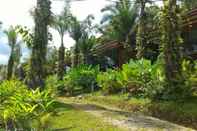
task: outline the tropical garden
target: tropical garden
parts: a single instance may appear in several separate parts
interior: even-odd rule
[[[188,14],[197,7],[197,0],[113,0],[101,10],[103,16],[100,24],[94,24],[95,17],[90,14],[83,20],[79,20],[71,11],[71,6],[72,1],[64,1],[64,8],[60,14],[56,15],[51,10],[51,4],[52,0],[37,0],[37,6],[31,11],[34,21],[34,29],[32,30],[22,25],[14,26],[10,25],[8,29],[1,29],[7,37],[10,50],[9,59],[6,65],[0,65],[0,130],[5,131],[23,130],[26,131],[32,130],[39,131],[57,130],[86,131],[92,130],[99,131],[121,131],[127,130],[131,131],[152,130],[156,131],[163,130],[177,131],[181,130],[193,130],[197,129],[197,63],[195,51],[197,41],[193,40],[187,41],[186,37],[188,33],[184,31],[194,29],[194,23],[188,22],[189,24],[184,25],[185,22],[189,21]],[[59,48],[48,46],[53,39],[50,29],[56,30],[61,40]],[[30,58],[21,61],[22,44],[25,44],[29,51]],[[76,42],[70,49],[66,49],[65,36],[68,35]],[[145,125],[139,125],[143,121]],[[150,118],[149,122],[144,120]],[[139,119],[139,115],[144,116]],[[153,121],[152,118],[157,119]]]

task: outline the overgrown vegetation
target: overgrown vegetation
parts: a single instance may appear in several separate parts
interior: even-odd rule
[[[13,81],[4,81],[4,82],[0,84],[0,117],[1,121],[0,122],[2,125],[6,130],[23,129],[28,130],[32,128],[40,129],[44,129],[45,123],[41,120],[46,117],[50,116],[53,111],[53,105],[54,99],[55,98],[51,97],[51,92],[47,91],[48,90],[40,92],[39,89],[32,91],[34,90],[29,90],[24,84],[16,80],[11,80]],[[37,126],[35,127],[31,124],[36,123]]]
[[[152,0],[120,0],[114,1],[101,10],[104,14],[100,24],[95,24],[93,15],[89,15],[82,21],[72,14],[70,1],[66,1],[62,12],[58,15],[54,15],[51,11],[51,0],[37,0],[36,8],[31,12],[34,18],[35,26],[33,31],[21,25],[11,27],[4,32],[7,36],[9,45],[11,50],[9,60],[7,65],[0,66],[0,128],[7,130],[12,130],[18,128],[28,130],[33,127],[38,130],[42,130],[59,127],[66,128],[74,124],[69,120],[74,118],[74,122],[81,126],[75,130],[83,129],[86,130],[98,124],[92,117],[83,112],[74,110],[74,107],[61,107],[62,110],[68,109],[68,112],[59,110],[58,102],[55,102],[56,96],[60,96],[66,97],[80,95],[80,99],[84,94],[93,93],[95,96],[84,97],[88,100],[104,104],[114,105],[135,112],[139,112],[187,125],[191,122],[192,127],[196,128],[197,122],[196,102],[197,90],[197,74],[196,47],[195,42],[188,42],[189,37],[185,38],[184,30],[195,30],[191,17],[192,15],[186,12],[196,6],[195,0],[191,0],[191,3],[185,0],[162,0],[163,4],[159,6]],[[58,31],[61,41],[59,49],[48,44],[54,38],[48,29],[52,28]],[[21,42],[24,42],[29,50],[31,55],[27,60],[21,61]],[[75,42],[73,46],[69,49],[65,48],[67,43],[64,42],[65,35],[69,35]],[[99,129],[110,130],[114,127],[104,125],[104,127]],[[93,121],[86,127],[84,122],[89,119]],[[75,119],[78,117],[85,117],[82,122]],[[60,121],[65,121],[68,126],[62,125]],[[99,96],[95,95],[95,90],[100,92]],[[167,113],[170,113],[172,117],[166,118]],[[20,43],[17,40],[18,36],[22,38]],[[55,125],[49,126],[53,121]],[[186,124],[183,119],[187,120]],[[100,119],[99,123],[103,124]]]
[[[94,67],[83,65],[72,69],[65,75],[64,80],[65,89],[69,94],[73,95],[78,92],[79,94],[82,93],[89,92],[93,92],[95,87],[94,87],[96,83],[96,78],[99,71],[99,69],[98,67]]]

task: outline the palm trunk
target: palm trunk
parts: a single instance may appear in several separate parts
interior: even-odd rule
[[[11,54],[8,61],[7,75],[7,79],[10,80],[11,79],[13,74],[14,60],[14,45],[13,45],[11,50]]]
[[[141,11],[140,12],[140,19],[138,27],[137,38],[136,44],[137,46],[137,57],[138,59],[143,58],[144,54],[145,46],[146,39],[145,41],[145,17],[144,19],[145,15],[145,12],[146,0],[140,0]]]
[[[78,45],[76,44],[75,46],[74,53],[72,66],[74,67],[78,66],[79,62],[79,56]]]
[[[65,70],[64,72],[65,66],[65,61],[64,63],[65,57],[65,50],[63,38],[63,34],[61,37],[61,45],[59,49],[59,61],[58,70],[58,74],[59,80],[62,80],[64,75],[64,74]]]

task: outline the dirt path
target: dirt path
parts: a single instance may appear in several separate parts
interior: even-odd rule
[[[128,112],[125,112],[117,109],[106,107],[99,106],[91,104],[82,103],[78,102],[68,101],[70,102],[65,102],[72,105],[75,109],[84,111],[98,117],[102,118],[104,122],[106,122],[118,127],[121,128],[125,129],[127,131],[195,131],[195,130],[187,128],[165,121],[161,120],[151,117],[141,115]]]

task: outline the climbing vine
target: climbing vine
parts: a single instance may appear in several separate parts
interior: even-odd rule
[[[181,61],[180,48],[183,41],[181,37],[181,30],[180,26],[181,18],[179,14],[179,9],[178,11],[176,0],[163,0],[164,6],[161,12],[160,17],[160,27],[162,35],[161,42],[161,48],[164,61],[164,67],[166,80],[167,86],[167,90],[165,93],[169,94],[167,95],[172,95],[175,97],[177,97],[173,94],[170,93],[174,92],[172,93],[177,93],[177,95],[180,95],[185,92],[181,89],[185,89],[183,88],[182,88],[184,84],[184,80],[182,76],[181,65]]]

